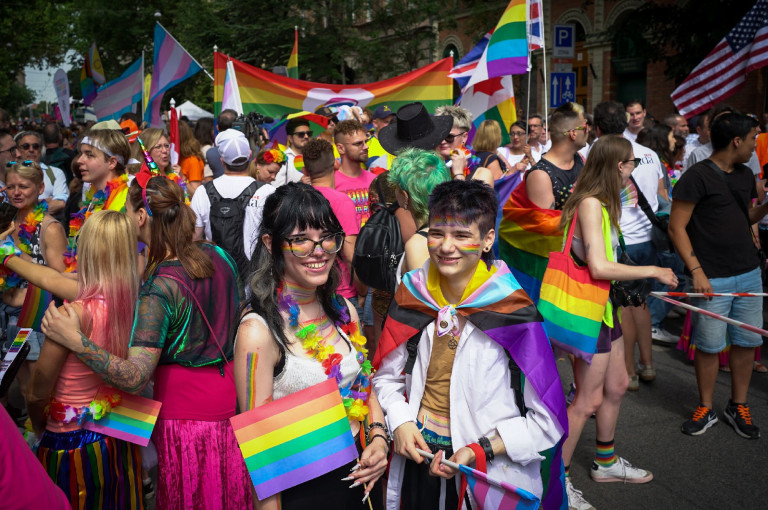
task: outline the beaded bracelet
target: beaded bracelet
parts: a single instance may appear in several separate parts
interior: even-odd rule
[[[368,434],[370,434],[370,431],[375,428],[381,429],[384,433],[388,435],[388,430],[385,424],[380,422],[371,422],[368,427]]]

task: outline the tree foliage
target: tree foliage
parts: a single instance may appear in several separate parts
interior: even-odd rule
[[[753,6],[756,0],[709,0],[705,5],[694,0],[670,3],[666,1],[655,0],[647,2],[616,26],[614,35],[635,35],[632,39],[635,44],[636,57],[645,60],[666,63],[665,75],[679,84],[706,56],[717,44],[744,16]]]

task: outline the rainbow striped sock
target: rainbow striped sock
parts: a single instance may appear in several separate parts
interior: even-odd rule
[[[609,467],[614,464],[617,460],[614,449],[614,440],[607,442],[596,440],[596,455],[595,462],[600,466],[605,467]]]
[[[565,477],[570,477],[570,465],[566,466],[564,466]]]

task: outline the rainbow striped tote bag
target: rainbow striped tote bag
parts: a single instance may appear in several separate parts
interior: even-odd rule
[[[574,228],[577,219],[576,213],[569,227],[563,252],[551,252],[543,278],[538,309],[544,319],[544,326],[552,344],[557,347],[589,362],[595,352],[604,312],[609,296],[610,281],[593,279],[587,266],[578,266],[570,255]]]

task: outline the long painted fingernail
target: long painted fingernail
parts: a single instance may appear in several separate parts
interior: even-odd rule
[[[365,503],[368,498],[369,498],[370,494],[370,492],[366,492],[363,499],[362,498],[362,503]]]
[[[361,485],[361,482],[359,481],[357,481],[351,485],[350,486],[349,488],[354,488]]]
[[[340,481],[351,481],[355,479],[353,476],[349,476],[345,478],[340,479],[342,480]]]
[[[352,468],[351,468],[350,472],[353,473],[360,469],[361,467],[360,463],[358,463]]]

